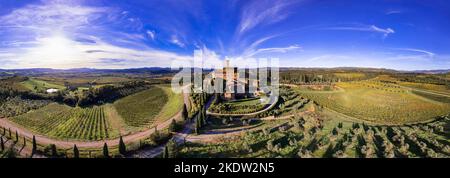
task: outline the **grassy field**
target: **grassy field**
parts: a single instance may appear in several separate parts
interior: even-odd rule
[[[127,125],[138,127],[149,125],[160,119],[167,119],[174,116],[181,108],[183,103],[182,96],[172,93],[169,87],[162,86],[160,87],[153,87],[145,91],[134,94],[119,100],[114,103],[115,108],[119,114],[124,120]]]
[[[338,86],[344,90],[342,91],[330,93],[319,92],[303,91],[300,89],[295,90],[302,96],[311,99],[324,106],[341,113],[360,119],[383,124],[400,124],[424,121],[430,120],[437,116],[448,114],[450,110],[450,104],[441,102],[436,102],[414,94],[404,89],[391,85],[383,83],[371,81],[365,81],[363,82],[344,82],[338,83]]]
[[[10,120],[35,132],[55,138],[62,139],[85,140],[100,140],[117,137],[118,133],[117,129],[112,128],[104,112],[104,108],[96,106],[89,108],[75,108],[64,105],[53,103],[41,108],[16,117],[10,118]]]
[[[25,81],[21,82],[22,85],[28,89],[35,92],[40,91],[45,91],[48,89],[52,88],[61,90],[65,88],[63,85],[59,85],[47,82],[42,80],[39,80],[31,78]]]

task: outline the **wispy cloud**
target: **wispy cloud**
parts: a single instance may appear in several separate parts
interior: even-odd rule
[[[387,15],[398,14],[400,14],[404,12],[400,10],[389,10],[388,11],[387,10],[385,14]]]
[[[431,57],[435,56],[435,53],[428,51],[420,49],[408,48],[391,48],[394,50],[398,50],[411,52],[420,53],[425,55],[429,57]]]
[[[55,3],[51,2],[51,3],[39,5],[28,5],[23,8],[19,8],[4,16],[0,17],[1,26],[11,28],[21,28],[19,29],[27,28],[35,30],[33,31],[39,30],[44,32],[48,32],[58,30],[72,28],[81,28],[85,26],[89,25],[90,22],[97,20],[98,16],[97,15],[111,11],[111,9],[105,8],[94,7],[78,6],[74,6],[65,4]]]
[[[127,12],[116,8],[106,7],[94,7],[82,5],[78,3],[72,4],[65,1],[42,1],[44,2],[28,5],[14,10],[10,13],[0,17],[0,33],[5,34],[1,36],[0,53],[1,60],[10,62],[0,64],[0,68],[28,68],[39,67],[62,68],[87,67],[88,66],[100,68],[119,68],[153,66],[169,66],[172,60],[192,61],[192,56],[181,55],[171,52],[151,48],[144,42],[148,39],[155,39],[155,31],[149,30],[142,31],[142,23],[139,18],[134,18]],[[180,46],[185,46],[176,36],[171,41]]]
[[[280,53],[285,53],[289,51],[297,50],[301,49],[301,47],[297,45],[290,45],[292,46],[283,47],[279,47],[265,48],[261,48],[253,51],[249,53],[244,55],[246,57],[251,57],[261,53],[275,53],[273,52]]]
[[[182,48],[186,47],[184,46],[186,45],[182,42],[181,41],[178,37],[177,35],[172,35],[170,41],[172,43]]]
[[[155,39],[155,32],[150,30],[147,30],[146,32],[149,38],[153,40]]]
[[[242,34],[246,32],[259,25],[266,25],[275,23],[285,19],[290,14],[286,10],[289,6],[296,2],[294,1],[268,1],[263,0],[259,1],[253,1],[246,6],[243,10],[241,16],[241,20],[238,26],[238,34]]]
[[[374,25],[348,25],[346,26],[337,26],[321,28],[321,29],[326,30],[336,30],[355,31],[363,31],[368,32],[381,33],[385,39],[389,34],[393,34],[396,32],[391,28],[381,28]]]

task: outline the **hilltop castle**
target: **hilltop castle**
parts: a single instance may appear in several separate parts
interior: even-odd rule
[[[251,80],[249,76],[251,71],[248,68],[244,69],[244,72],[239,72],[238,68],[230,66],[230,61],[226,59],[225,64],[222,70],[219,70],[213,73],[213,78],[222,78],[223,80],[224,91],[221,97],[226,100],[232,100],[253,97],[259,96],[259,80],[255,79]],[[255,91],[250,91],[250,85],[255,88]],[[243,74],[245,76],[239,76]]]

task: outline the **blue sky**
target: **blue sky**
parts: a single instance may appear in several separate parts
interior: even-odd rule
[[[226,59],[239,60],[243,58],[279,58],[281,67],[367,67],[388,68],[404,70],[427,69],[450,69],[450,2],[443,0],[418,1],[386,0],[344,0],[340,1],[332,0],[300,0],[296,1],[236,0],[225,1],[207,0],[167,0],[163,1],[135,0],[128,2],[120,0],[0,0],[0,68],[35,68],[39,67],[58,68],[76,68],[80,67],[105,68],[168,67],[174,61],[194,61],[194,50],[200,50],[209,55],[212,60],[220,61]]]

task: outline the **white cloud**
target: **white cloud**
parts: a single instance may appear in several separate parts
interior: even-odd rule
[[[172,60],[191,61],[193,57],[155,49],[148,47],[144,42],[147,38],[155,39],[155,32],[150,30],[139,33],[140,20],[135,18],[129,18],[129,13],[112,8],[83,6],[76,3],[65,3],[68,1],[47,1],[39,4],[29,5],[15,10],[10,13],[0,17],[0,33],[9,34],[1,36],[0,51],[1,62],[0,68],[35,68],[39,67],[62,68],[92,67],[97,68],[122,68],[156,66],[170,66]],[[109,27],[110,24],[133,29],[133,32],[118,31]],[[176,37],[174,43],[184,46]]]
[[[259,25],[264,24],[272,24],[280,21],[285,19],[289,14],[284,10],[288,7],[294,2],[268,1],[254,1],[245,7],[241,15],[241,19],[240,23],[238,27],[238,33],[241,34]]]
[[[426,56],[431,57],[435,56],[436,55],[432,52],[420,49],[408,48],[393,48],[391,49],[398,50],[407,51],[411,52],[415,52],[425,54]]]
[[[385,14],[387,15],[398,14],[403,13],[403,11],[401,10],[387,10]]]
[[[38,39],[39,44],[36,47],[15,49],[14,54],[6,53],[0,53],[0,56],[4,56],[15,62],[5,67],[10,68],[35,68],[39,67],[58,68],[97,67],[95,68],[122,68],[152,66],[164,66],[169,67],[172,60],[191,61],[193,56],[183,56],[168,52],[152,49],[142,50],[138,50],[115,46],[103,41],[97,41],[91,44],[86,44],[70,40],[62,36],[56,36],[54,37]],[[106,59],[122,59],[120,60],[104,60]]]
[[[301,47],[297,45],[290,45],[292,46],[282,47],[265,48],[261,48],[253,51],[248,54],[246,54],[243,56],[249,57],[262,53],[271,53],[276,52],[281,53],[285,53],[289,51],[301,49]]]
[[[155,39],[155,32],[150,30],[147,30],[146,32],[149,38],[153,40]]]
[[[78,28],[81,26],[88,25],[90,21],[96,20],[98,16],[94,15],[107,12],[109,10],[106,8],[98,8],[82,6],[73,6],[64,4],[60,4],[50,3],[51,4],[37,5],[28,5],[23,8],[17,9],[8,14],[4,16],[0,17],[0,26],[14,27],[19,28],[31,28],[35,30],[51,31],[58,30],[65,28]]]
[[[326,27],[321,29],[326,30],[338,30],[357,31],[362,31],[379,33],[383,34],[383,36],[384,38],[388,36],[390,34],[394,34],[395,32],[393,29],[389,28],[385,28],[385,29],[378,27],[374,25],[349,25],[347,26]]]
[[[180,47],[184,48],[185,46],[185,44],[179,40],[179,39],[176,35],[172,35],[170,41],[172,43]]]

